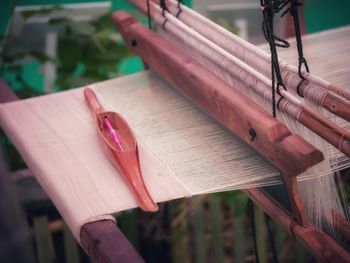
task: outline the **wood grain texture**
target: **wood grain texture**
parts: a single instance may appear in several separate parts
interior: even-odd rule
[[[253,102],[207,70],[164,39],[140,24],[127,13],[121,11],[113,14],[113,20],[119,29],[129,47],[146,61],[148,65],[178,87],[182,92],[200,107],[217,119],[223,125],[264,156],[287,177],[293,177],[304,171],[309,167],[323,160],[322,153],[298,136],[294,135],[282,124],[262,110]],[[285,180],[288,185],[287,189],[290,193],[292,208],[297,219],[300,224],[306,225],[307,221],[302,204],[298,195],[296,178]],[[257,136],[252,137],[252,130]]]
[[[116,225],[114,221],[110,220],[103,220],[85,224],[81,229],[81,243],[86,250],[97,262],[102,263],[139,263],[144,262],[140,256],[128,241]]]
[[[350,262],[350,254],[333,239],[325,233],[310,225],[303,227],[287,214],[284,209],[280,207],[277,203],[261,190],[256,188],[244,190],[244,191],[253,201],[263,209],[266,213],[280,224],[286,230],[293,235],[315,255],[324,262],[335,263],[341,263]]]
[[[342,152],[346,155],[350,157],[350,133],[345,129],[343,129],[336,125],[332,122],[320,115],[314,112],[308,111],[303,110],[299,116],[299,122],[310,129],[316,134],[317,134]]]

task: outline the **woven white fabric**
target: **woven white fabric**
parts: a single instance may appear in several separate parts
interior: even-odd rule
[[[80,227],[85,223],[101,219],[112,218],[109,214],[135,207],[136,203],[130,192],[121,177],[104,155],[99,144],[92,116],[85,103],[82,88],[71,91],[0,105],[0,122],[2,127],[9,136],[25,161],[62,215],[77,239],[79,239]],[[169,174],[166,167],[159,163],[149,154],[142,154],[145,150],[142,144],[139,144],[141,164],[146,183],[155,199],[159,202],[190,195],[187,189],[181,186],[177,179]],[[123,84],[123,88],[127,88],[127,82],[123,79],[110,81],[109,89]],[[130,86],[137,83],[146,73],[129,79]]]
[[[279,174],[274,168],[228,132],[203,114],[154,73],[143,72],[134,75],[90,85],[95,91],[106,110],[116,111],[126,118],[135,133],[139,146],[142,172],[151,195],[159,202],[206,192],[260,185],[259,179],[264,179],[263,184],[280,182]],[[105,156],[99,144],[92,115],[84,101],[83,88],[0,105],[0,124],[11,139],[29,167],[56,206],[78,240],[80,228],[85,223],[105,218],[110,218],[110,214],[135,207],[136,203],[125,183]],[[259,170],[259,177],[252,171]]]

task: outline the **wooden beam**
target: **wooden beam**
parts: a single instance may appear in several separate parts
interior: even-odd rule
[[[128,241],[116,225],[114,221],[110,220],[103,220],[85,224],[81,227],[81,243],[88,253],[90,255],[100,263],[139,263],[144,262],[140,256]]]

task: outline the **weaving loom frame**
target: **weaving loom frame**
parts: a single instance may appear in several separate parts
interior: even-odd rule
[[[287,214],[281,206],[260,188],[253,188],[244,191],[252,200],[272,218],[277,222],[287,231],[296,237],[301,242],[316,256],[327,262],[348,262],[345,260],[350,260],[350,254],[346,251],[329,236],[312,226],[302,227],[296,223],[290,215]],[[81,245],[91,257],[94,257],[98,262],[109,263],[133,263],[144,262],[143,260],[118,228],[115,222],[111,220],[101,220],[84,224],[81,229]],[[0,103],[8,102],[18,99],[4,81],[0,81]]]
[[[348,253],[343,249],[331,238],[319,230],[312,226],[302,227],[293,220],[284,210],[261,189],[256,188],[243,191],[252,199],[266,212],[292,234],[296,236],[305,245],[318,257],[329,262],[341,262],[345,259],[349,259]],[[90,255],[95,257],[100,262],[144,262],[119,230],[114,221],[110,220],[103,220],[85,224],[81,229],[81,244]],[[0,85],[0,102],[5,102],[7,95],[13,99],[13,93],[4,85]]]

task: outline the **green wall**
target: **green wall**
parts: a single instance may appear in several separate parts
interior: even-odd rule
[[[308,32],[316,32],[327,29],[348,25],[350,24],[350,0],[339,0],[335,1],[323,0],[304,0],[305,6],[305,20],[306,28]]]

